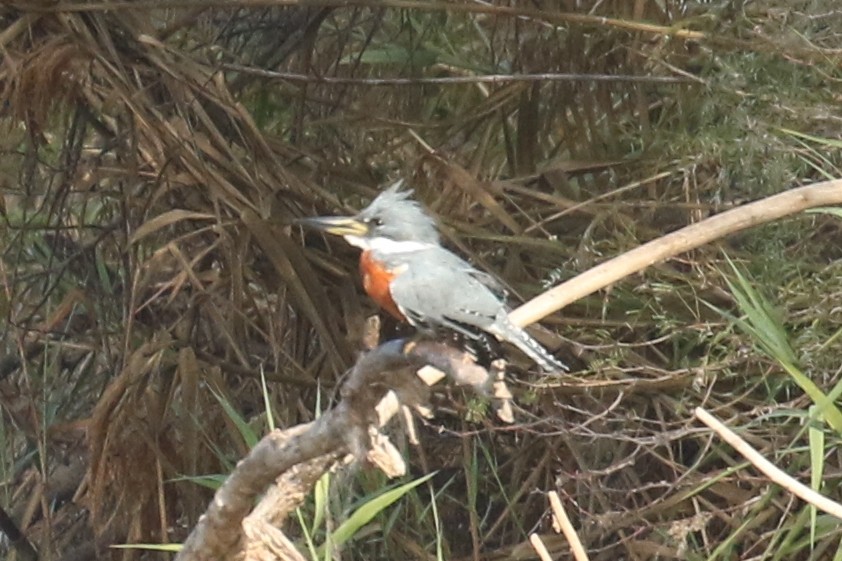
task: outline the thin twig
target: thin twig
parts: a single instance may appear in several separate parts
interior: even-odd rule
[[[741,438],[722,423],[701,407],[696,407],[695,416],[715,432],[753,465],[773,482],[781,486],[808,503],[842,520],[842,505],[811,489],[779,469]]]
[[[220,68],[245,74],[278,80],[297,82],[346,85],[383,86],[411,86],[436,84],[441,85],[459,85],[464,84],[557,81],[660,83],[686,83],[690,81],[685,78],[672,76],[649,76],[573,73],[502,74],[412,78],[361,78],[326,76],[275,71],[237,64],[223,63]]]
[[[576,561],[588,561],[588,556],[580,540],[576,531],[568,517],[556,491],[549,491],[548,496],[553,514],[554,524],[554,529],[561,532],[565,537],[570,545],[571,550]]]
[[[541,561],[552,561],[552,557],[550,555],[548,550],[544,544],[540,537],[537,533],[534,533],[529,536],[530,543]]]
[[[64,3],[44,5],[36,4],[27,7],[34,12],[74,12],[165,9],[206,7],[226,8],[251,8],[275,6],[343,7],[369,7],[429,11],[437,12],[487,14],[514,17],[557,24],[571,24],[610,27],[631,31],[696,40],[703,40],[709,37],[704,32],[632,20],[606,17],[597,15],[524,8],[517,6],[501,6],[477,3],[431,2],[423,0],[309,0],[305,2],[301,0],[137,0],[123,1]]]

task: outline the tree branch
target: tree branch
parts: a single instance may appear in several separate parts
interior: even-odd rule
[[[652,265],[747,228],[770,222],[814,207],[842,204],[842,180],[833,180],[794,189],[721,213],[651,241],[601,264],[543,293],[511,312],[509,317],[515,325],[524,326],[532,324],[576,301]]]
[[[421,405],[426,401],[428,386],[415,372],[429,364],[462,384],[469,384],[480,390],[488,389],[497,381],[463,353],[443,344],[430,341],[416,342],[397,340],[386,343],[359,358],[341,391],[342,402],[315,421],[283,431],[277,429],[262,439],[240,463],[217,492],[210,506],[191,533],[177,557],[177,561],[207,561],[230,558],[246,548],[243,521],[252,509],[258,496],[282,475],[294,485],[281,508],[291,510],[297,506],[321,474],[335,461],[350,452],[361,461],[371,447],[370,427],[384,424],[389,418],[378,418],[377,405],[390,393],[396,395],[401,404],[407,406]],[[280,521],[286,513],[273,512],[270,517]],[[251,520],[250,527],[255,528],[261,521]]]

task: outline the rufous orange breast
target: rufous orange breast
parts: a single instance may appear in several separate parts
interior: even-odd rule
[[[363,287],[367,294],[383,309],[400,321],[406,321],[405,317],[399,310],[392,297],[390,289],[390,283],[396,276],[393,274],[374,258],[371,251],[367,250],[361,254],[360,261],[360,272],[362,277]]]

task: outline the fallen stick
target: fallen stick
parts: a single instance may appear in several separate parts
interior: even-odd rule
[[[764,456],[713,416],[701,407],[696,407],[695,416],[710,428],[774,483],[779,485],[801,499],[817,508],[842,520],[842,505],[817,492],[801,483],[778,468],[768,460]]]

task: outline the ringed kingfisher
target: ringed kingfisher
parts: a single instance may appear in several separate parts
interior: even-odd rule
[[[473,267],[467,262],[441,245],[434,219],[416,202],[409,198],[411,191],[402,191],[401,180],[376,197],[370,205],[353,217],[320,217],[300,219],[297,223],[315,228],[330,234],[341,236],[350,244],[361,249],[360,270],[365,291],[382,308],[397,319],[420,329],[443,327],[451,329],[473,340],[479,339],[484,332],[516,346],[546,372],[567,371],[567,366],[553,356],[524,330],[509,321],[504,289],[494,277]]]

